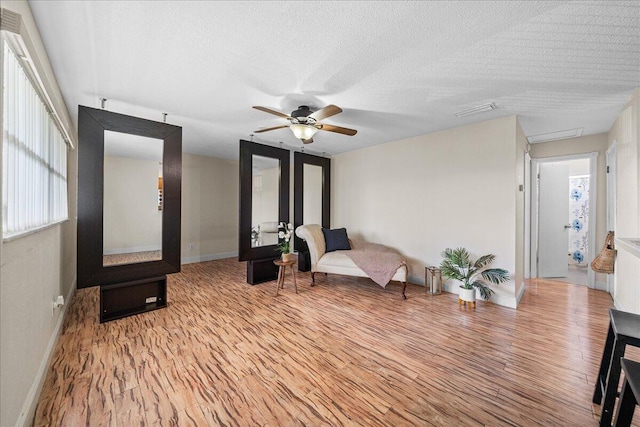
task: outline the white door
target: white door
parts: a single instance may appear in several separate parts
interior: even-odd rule
[[[568,273],[568,231],[570,227],[569,220],[569,165],[565,162],[558,163],[541,163],[539,171],[539,211],[538,254],[538,277],[566,277]]]

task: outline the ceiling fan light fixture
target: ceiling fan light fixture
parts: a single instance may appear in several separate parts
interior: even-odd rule
[[[293,124],[289,126],[296,138],[303,140],[309,140],[317,133],[319,129],[311,125],[301,124]]]

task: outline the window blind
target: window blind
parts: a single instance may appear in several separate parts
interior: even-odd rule
[[[3,157],[2,182],[3,238],[11,237],[67,219],[68,215],[67,198],[67,146],[63,137],[42,100],[31,83],[17,57],[7,43],[3,41],[4,68],[3,73]]]

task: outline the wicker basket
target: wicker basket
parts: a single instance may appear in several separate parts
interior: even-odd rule
[[[616,253],[614,242],[614,231],[609,231],[605,240],[603,247],[601,251],[594,259],[591,263],[591,267],[593,271],[597,272],[610,274],[614,272],[614,265]]]

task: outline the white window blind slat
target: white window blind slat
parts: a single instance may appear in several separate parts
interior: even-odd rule
[[[4,68],[3,113],[3,191],[2,195],[3,223],[3,238],[12,237],[68,218],[67,199],[67,146],[62,135],[37,92],[35,90],[17,58],[7,43],[3,41]]]

